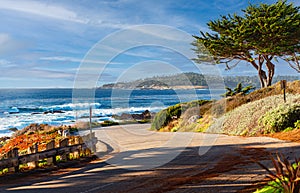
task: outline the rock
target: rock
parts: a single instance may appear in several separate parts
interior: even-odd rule
[[[38,131],[49,130],[47,129],[52,128],[49,125],[45,124],[40,124],[34,123],[32,124],[31,124],[21,130],[18,130],[12,135],[13,137],[18,136],[23,134],[27,134],[34,133]]]
[[[5,137],[0,137],[0,142],[4,142],[10,139],[10,137],[4,136]]]
[[[55,110],[51,111],[46,111],[42,114],[47,114],[52,113],[50,114],[59,113],[66,113],[64,111],[58,110]]]
[[[198,119],[202,118],[202,116],[198,115],[194,115],[190,117],[187,122],[189,124],[196,123]]]
[[[145,110],[143,113],[139,114],[135,114],[123,113],[119,116],[118,115],[114,115],[113,118],[121,120],[140,120],[151,119],[151,116],[152,118],[155,114],[150,112],[149,110]]]
[[[15,132],[19,130],[15,127],[11,128],[8,129],[13,132]]]
[[[152,116],[150,111],[148,110],[146,110],[142,113],[143,119],[151,119]]]

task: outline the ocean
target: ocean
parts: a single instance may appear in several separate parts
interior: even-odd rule
[[[100,89],[96,89],[93,102],[88,104],[84,103],[74,103],[72,96],[73,90],[71,89],[0,89],[0,136],[6,136],[11,134],[10,128],[14,128],[21,129],[32,123],[55,125],[70,125],[79,120],[87,121],[90,106],[92,106],[93,117],[93,121],[99,121],[110,120],[114,114],[120,115],[123,113],[141,113],[147,110],[153,112],[157,112],[162,109],[180,102],[185,102],[198,99],[205,99],[218,98],[220,95],[211,95],[210,90],[206,89],[192,90],[122,90]]]

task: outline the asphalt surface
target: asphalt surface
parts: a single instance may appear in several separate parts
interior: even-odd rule
[[[117,126],[96,129],[92,131],[96,137],[86,142],[96,151],[99,158],[86,165],[73,167],[56,171],[35,174],[19,179],[7,181],[0,180],[0,192],[11,192],[30,193],[34,192],[53,193],[114,193],[131,192],[135,193],[184,192],[251,192],[265,177],[266,172],[255,163],[255,159],[271,167],[269,153],[281,152],[290,157],[299,154],[300,147],[298,143],[291,143],[265,137],[253,137],[249,138],[214,134],[176,132],[178,133],[155,132],[147,130],[151,125],[145,124]]]

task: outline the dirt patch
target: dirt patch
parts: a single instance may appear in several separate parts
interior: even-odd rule
[[[267,134],[264,136],[275,138],[282,140],[294,142],[300,142],[300,129],[295,129],[295,130],[283,132],[280,132],[271,134]]]

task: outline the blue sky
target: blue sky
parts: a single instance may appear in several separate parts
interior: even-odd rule
[[[77,0],[45,0],[41,1],[21,0],[0,0],[0,69],[1,73],[0,80],[0,88],[63,87],[73,87],[75,78],[82,61],[97,42],[119,30],[126,29],[136,25],[157,24],[169,26],[193,35],[199,34],[199,30],[207,31],[206,23],[228,13],[238,13],[247,6],[248,2],[255,3],[273,3],[273,0],[266,0],[262,1],[252,0],[248,1],[232,0],[225,1],[221,0],[142,0],[87,0],[83,1]],[[168,68],[164,70],[161,66],[167,65],[181,65],[180,71],[196,71],[187,59],[167,49],[158,47],[145,46],[128,50],[113,59],[103,72],[99,80],[98,85],[117,80],[128,80],[150,76],[171,73]],[[222,75],[256,75],[255,71],[249,64],[243,64],[230,71],[225,71],[223,66],[219,66]],[[285,64],[277,64],[277,74],[286,74],[299,75]],[[125,76],[119,77],[127,73],[128,69],[132,70]],[[292,1],[299,6],[299,1]],[[172,37],[172,32],[167,36]],[[101,58],[96,59],[101,63]]]

